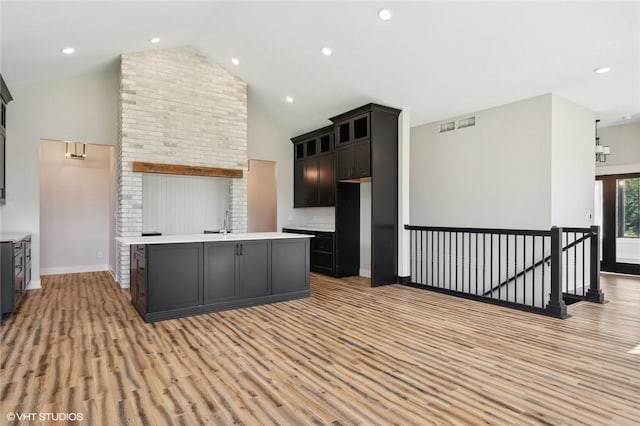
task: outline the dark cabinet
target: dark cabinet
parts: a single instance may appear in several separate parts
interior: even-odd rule
[[[287,300],[309,296],[309,238],[287,238],[271,240],[215,241],[208,242],[147,245],[131,245],[131,265],[130,288],[132,303],[145,321],[154,321],[265,303]],[[277,285],[272,288],[272,276],[277,280]],[[272,249],[277,254],[277,262],[272,256]]]
[[[336,180],[335,175],[335,159],[333,155],[326,155],[317,158],[317,172],[318,176],[317,189],[318,206],[335,206],[335,184]]]
[[[349,144],[367,140],[370,138],[370,113],[364,113],[338,121],[336,121],[335,125],[336,141],[335,145],[336,149]]]
[[[16,311],[23,296],[27,285],[31,279],[31,261],[30,236],[22,240],[12,240],[4,241],[0,245],[0,317],[12,313]]]
[[[327,127],[293,138],[294,148],[294,207],[323,207],[335,205],[335,162],[333,154],[333,126]]]
[[[295,239],[273,240],[272,245],[272,292],[275,294],[283,294],[307,291],[309,287],[309,238],[303,239]]]
[[[236,242],[222,242],[218,243],[204,243],[204,303],[207,304],[232,300],[238,297],[238,273],[237,256],[238,250]]]
[[[212,242],[204,243],[204,304],[218,303],[240,298],[250,298],[266,296],[270,293],[270,240],[259,240],[257,241],[229,242]]]
[[[337,180],[357,179],[371,176],[370,169],[370,145],[369,141],[365,141],[347,145],[336,150],[336,156],[338,165],[337,170]]]
[[[310,240],[309,268],[311,271],[320,273],[331,276],[335,276],[335,232],[327,232],[303,230],[299,230],[294,228],[284,228],[283,232],[306,234],[315,236]]]
[[[0,204],[4,204],[6,200],[6,138],[7,116],[7,105],[13,99],[1,75],[0,76]]]
[[[138,311],[142,313],[146,312],[147,302],[146,293],[147,285],[146,262],[146,245],[132,245],[130,252],[130,289],[131,301]]]
[[[166,244],[148,245],[147,250],[148,282],[153,284],[148,293],[148,312],[154,312],[165,311],[195,306],[202,303],[202,296],[203,274],[202,261],[203,243],[182,243],[180,244]]]
[[[271,241],[267,240],[261,240],[259,241],[245,241],[238,245],[239,255],[238,254],[239,272],[239,294],[241,298],[249,298],[265,296],[270,294],[271,262],[270,255]]]
[[[360,192],[359,185],[363,182],[371,182],[371,280],[372,286],[392,283],[397,281],[398,231],[398,118],[400,110],[376,104],[368,104],[329,119],[334,123],[336,138],[335,142],[337,186],[336,201],[336,247],[337,269],[339,276],[357,274],[359,270],[360,247],[358,230],[360,226],[359,203]]]
[[[6,184],[5,183],[6,179],[5,164],[6,164],[5,157],[6,153],[5,140],[6,140],[4,132],[0,131],[0,204],[4,204],[6,200],[5,192],[5,188]]]

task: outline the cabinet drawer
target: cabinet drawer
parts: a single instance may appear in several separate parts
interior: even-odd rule
[[[320,267],[324,268],[333,269],[333,253],[320,252],[312,251],[310,255],[311,259],[310,258],[312,267]]]
[[[311,251],[322,251],[329,252],[333,253],[334,249],[333,250],[334,240],[333,235],[323,234],[319,234],[314,238],[312,239],[311,244]]]

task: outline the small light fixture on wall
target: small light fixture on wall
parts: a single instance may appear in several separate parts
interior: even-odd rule
[[[596,136],[595,139],[596,143],[595,150],[596,161],[598,162],[605,163],[607,156],[611,154],[610,147],[608,146],[604,146],[600,144],[600,140],[598,134],[598,124],[601,120],[596,120],[595,132]]]
[[[71,159],[84,160],[86,157],[86,144],[79,142],[75,142],[65,141],[65,158]]]

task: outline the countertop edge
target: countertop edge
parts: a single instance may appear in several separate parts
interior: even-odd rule
[[[164,244],[177,244],[186,243],[238,241],[267,240],[306,238],[313,238],[313,235],[277,232],[271,233],[239,233],[235,234],[231,233],[226,235],[220,234],[201,234],[179,235],[124,237],[116,237],[116,241],[120,244],[129,245]]]

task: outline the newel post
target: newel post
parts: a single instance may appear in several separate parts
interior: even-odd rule
[[[562,274],[563,270],[562,265],[562,228],[556,227],[551,227],[551,287],[550,300],[545,310],[551,315],[560,318],[567,318],[567,309],[563,299],[562,282]]]
[[[604,303],[604,295],[600,288],[600,240],[599,242],[600,231],[599,226],[591,226],[590,251],[590,286],[586,295],[587,300],[596,303]]]

